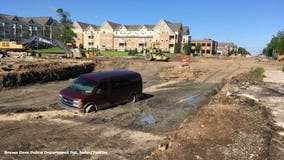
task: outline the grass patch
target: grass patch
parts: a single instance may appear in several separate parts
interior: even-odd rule
[[[264,75],[263,75],[265,70],[264,69],[263,67],[258,67],[254,69],[253,68],[251,69],[252,77],[256,77],[254,78],[259,80],[257,81],[262,81],[264,77]]]
[[[111,56],[109,57],[118,56],[128,56],[128,52],[122,51],[100,51],[100,55],[105,56]]]
[[[239,84],[245,82],[249,82],[251,84],[256,84],[258,82],[262,82],[264,77],[263,72],[264,74],[264,68],[260,67],[256,67],[258,68],[251,68],[250,72],[244,73],[242,73],[236,76],[232,77],[232,79],[230,81],[231,84]]]
[[[60,49],[62,48],[57,47],[54,47],[45,49],[32,50],[32,52],[41,53],[64,53],[64,50]]]
[[[258,67],[254,69],[253,72],[259,74],[259,75],[263,75],[264,71],[265,71],[264,68],[260,67]]]

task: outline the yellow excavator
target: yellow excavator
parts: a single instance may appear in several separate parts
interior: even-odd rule
[[[21,44],[17,44],[17,42],[15,41],[0,41],[0,50],[26,50],[26,48]]]
[[[2,52],[9,51],[22,51],[27,50],[34,47],[39,44],[46,44],[54,46],[58,46],[60,48],[64,50],[64,51],[67,55],[67,57],[75,57],[73,58],[79,57],[83,57],[79,54],[73,54],[73,53],[70,48],[61,42],[61,41],[53,39],[53,40],[46,38],[38,36],[33,36],[26,40],[25,40],[18,44],[17,43],[16,41],[0,41],[0,50],[2,50]]]
[[[277,57],[277,60],[280,61],[284,60],[284,54],[281,55],[280,53]]]

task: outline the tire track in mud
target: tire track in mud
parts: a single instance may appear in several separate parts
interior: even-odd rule
[[[211,82],[216,83],[216,82],[218,83],[222,81],[222,79],[227,79],[229,78],[234,74],[240,69],[240,64],[234,64],[232,65],[230,64],[226,66],[223,69],[219,70],[218,70],[210,74],[203,80],[201,80],[201,83],[206,83]],[[215,75],[216,79],[212,79]]]

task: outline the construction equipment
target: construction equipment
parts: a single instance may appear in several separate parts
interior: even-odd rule
[[[146,49],[144,52],[144,58],[149,61],[153,60],[162,61],[166,61],[170,58],[168,57],[153,45],[156,45],[153,43],[150,49]]]
[[[26,50],[26,48],[21,44],[17,44],[16,41],[1,41],[0,44],[0,50],[17,50],[15,51],[22,50]]]
[[[280,53],[277,58],[278,60],[279,61],[284,60],[284,54],[280,55]]]
[[[27,50],[33,48],[34,48],[39,45],[46,44],[59,47],[60,48],[64,50],[64,51],[67,55],[67,57],[72,57],[77,58],[75,57],[74,57],[73,53],[70,48],[63,44],[61,41],[57,40],[52,40],[38,36],[33,36],[28,39],[23,41],[19,44],[18,44],[14,41],[1,41],[0,44],[0,50],[11,51],[20,51]],[[82,58],[82,55],[75,55],[78,57]]]
[[[26,40],[21,43],[24,47],[28,49],[30,48],[34,48],[35,46],[43,43],[46,44],[59,47],[64,50],[65,54],[66,53],[68,57],[73,57],[73,54],[70,48],[69,48],[60,41],[58,40],[52,40],[45,38],[37,36],[33,36]]]

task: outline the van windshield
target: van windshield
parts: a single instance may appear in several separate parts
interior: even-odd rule
[[[96,86],[97,85],[96,82],[80,77],[76,79],[70,84],[72,85],[68,86],[74,90],[84,93],[88,94],[92,93],[92,92]]]

